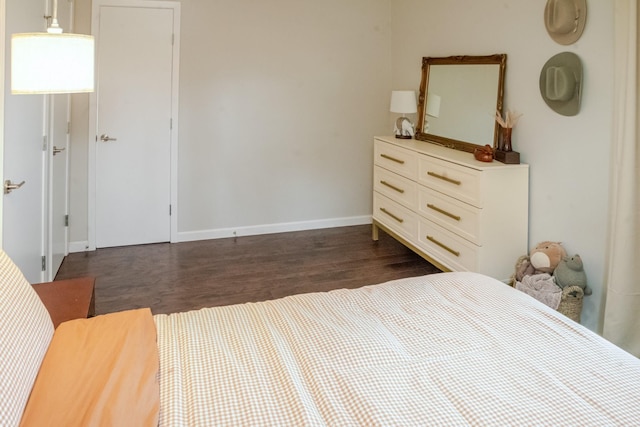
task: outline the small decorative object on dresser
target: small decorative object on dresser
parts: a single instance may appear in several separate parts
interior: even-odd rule
[[[396,113],[402,113],[401,117],[397,118],[394,128],[395,137],[402,139],[410,139],[415,135],[414,125],[404,114],[413,114],[417,112],[417,103],[414,91],[392,91],[390,107],[390,111]]]
[[[496,111],[496,122],[500,125],[502,132],[500,142],[498,148],[495,153],[495,159],[503,163],[510,164],[520,164],[520,156],[518,152],[513,151],[512,146],[512,130],[515,125],[522,114],[520,114],[507,110],[505,114],[505,118],[503,119],[499,111]]]
[[[488,162],[492,162],[493,160],[494,155],[494,151],[492,147],[488,144],[483,147],[481,147],[474,149],[474,158],[479,161]]]
[[[448,148],[426,142],[413,140],[398,140],[392,137],[376,137],[374,141],[373,238],[377,240],[379,227],[439,268],[446,271],[474,271],[507,281],[513,269],[512,254],[527,252],[528,236],[528,164],[508,165],[496,162],[486,163],[476,161],[472,153]]]

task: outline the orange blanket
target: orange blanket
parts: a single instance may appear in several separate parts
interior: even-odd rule
[[[56,331],[41,367],[21,422],[22,426],[121,426],[125,425],[146,426],[157,426],[159,413],[158,357],[155,325],[149,309],[139,309],[62,323]]]

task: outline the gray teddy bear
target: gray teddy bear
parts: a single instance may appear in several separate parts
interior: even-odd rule
[[[560,288],[564,288],[568,286],[578,286],[583,289],[585,295],[592,295],[592,290],[587,285],[587,279],[582,260],[580,256],[577,254],[571,257],[563,257],[556,268],[553,273],[556,283]]]

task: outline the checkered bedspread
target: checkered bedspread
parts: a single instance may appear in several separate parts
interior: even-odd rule
[[[160,426],[316,426],[534,425],[640,425],[640,361],[535,300],[495,280],[472,273],[443,273],[355,289],[299,295],[272,301],[205,309],[191,312],[155,316],[160,356],[161,409]]]

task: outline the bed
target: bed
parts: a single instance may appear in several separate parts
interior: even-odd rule
[[[445,273],[394,281],[355,289],[298,295],[270,301],[152,316],[148,308],[65,322],[54,331],[28,285],[4,254],[0,254],[0,312],[3,316],[0,334],[1,357],[0,425],[112,425],[211,426],[284,425],[339,426],[508,425],[640,425],[640,361],[585,328],[526,295],[494,279],[474,273]],[[10,337],[13,328],[21,328],[17,337]]]

